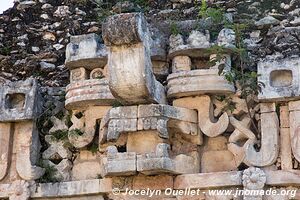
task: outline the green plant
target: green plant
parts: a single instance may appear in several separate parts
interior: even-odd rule
[[[117,101],[114,101],[112,105],[113,108],[118,107],[124,106],[119,102]]]
[[[91,154],[96,154],[98,151],[98,145],[95,143],[93,143],[87,147],[87,150],[91,152],[93,153]]]
[[[39,160],[37,164],[39,166],[45,169],[45,171],[44,175],[40,178],[38,180],[39,183],[57,182],[60,181],[55,177],[55,173],[57,172],[57,170],[54,166],[50,166],[50,165],[45,163],[43,160]]]
[[[215,96],[217,100],[221,101],[225,103],[225,105],[222,109],[223,112],[230,111],[232,113],[236,108],[236,103],[232,101],[232,97],[230,96],[220,95],[222,96]]]
[[[69,133],[70,135],[77,136],[82,136],[84,133],[79,129],[72,129],[74,130],[70,130]]]
[[[1,55],[5,55],[5,56],[9,55],[12,49],[11,50],[11,46],[5,46],[1,48],[0,49],[0,53]]]
[[[171,22],[170,29],[171,29],[171,33],[172,35],[176,35],[180,34],[180,30],[178,26],[175,22]]]
[[[59,141],[66,140],[68,137],[68,130],[58,130],[50,134],[54,137],[57,141]]]

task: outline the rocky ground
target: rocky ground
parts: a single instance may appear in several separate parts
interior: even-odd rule
[[[0,82],[20,80],[33,76],[39,79],[41,84],[48,86],[65,86],[69,81],[68,77],[69,73],[67,69],[64,65],[65,55],[65,48],[69,41],[69,36],[90,33],[96,33],[101,34],[101,24],[106,17],[115,13],[143,11],[151,23],[191,20],[200,19],[198,14],[201,7],[201,0],[137,0],[125,1],[115,0],[111,1],[99,0],[17,0],[13,8],[4,12],[0,17]],[[232,16],[235,22],[240,23],[248,24],[243,41],[247,48],[251,65],[251,69],[255,70],[255,64],[257,60],[268,55],[275,55],[283,57],[292,56],[296,56],[300,54],[300,0],[287,0],[283,1],[275,0],[254,0],[240,1],[236,0],[222,1],[208,0],[208,6],[221,8]]]

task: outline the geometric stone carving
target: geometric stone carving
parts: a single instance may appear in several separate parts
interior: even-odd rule
[[[201,95],[203,96],[189,97],[188,97],[177,99],[173,101],[173,105],[176,106],[190,109],[194,109],[198,111],[198,123],[201,130],[204,134],[210,137],[215,137],[225,132],[225,131],[228,127],[229,123],[229,119],[227,113],[225,112],[220,116],[218,120],[214,118],[213,109],[213,107],[210,96],[206,95]]]
[[[188,71],[183,71],[170,74],[167,79],[168,82],[167,91],[168,98],[179,98],[183,97],[200,95],[205,94],[231,94],[235,92],[234,86],[227,81],[223,76],[218,74],[219,70],[211,68],[212,69],[204,69]]]
[[[70,150],[66,147],[64,146],[65,142],[64,140],[58,141],[51,135],[46,135],[45,138],[46,142],[50,145],[42,154],[43,160],[44,158],[43,163],[54,168],[55,169],[54,176],[57,180],[62,181],[66,181],[70,180],[70,169],[72,168],[71,157],[72,159],[72,154]]]
[[[101,40],[99,36],[93,33],[91,34],[90,34],[75,36],[70,37],[70,43],[67,45],[66,50],[66,59],[65,64],[70,70],[83,67],[89,70],[91,70],[95,68],[102,68],[106,65],[107,61],[107,53],[105,45],[100,43]]]
[[[9,122],[25,120],[33,119],[37,117],[41,110],[41,99],[39,99],[39,95],[37,85],[37,81],[34,79],[28,79],[24,81],[11,82],[7,84],[0,87],[0,122]]]
[[[165,90],[162,84],[157,81],[153,73],[151,58],[151,49],[150,51],[152,40],[151,35],[147,26],[147,23],[144,17],[141,13],[125,13],[123,14],[115,15],[108,18],[102,27],[103,29],[103,38],[105,43],[108,47],[108,53],[109,87],[112,93],[118,101],[125,105],[130,105],[142,103],[159,103],[164,104],[166,103]]]
[[[260,116],[261,120],[261,147],[259,153],[254,149],[255,140],[249,140],[245,149],[245,158],[244,163],[250,166],[256,166],[260,167],[272,165],[276,161],[279,151],[279,122],[278,117],[276,113],[275,107],[275,103],[261,103],[261,112]],[[272,108],[268,110],[266,108]]]
[[[253,167],[251,167],[243,171],[243,175],[242,177],[244,189],[245,191],[248,190],[261,190],[264,188],[266,181],[266,177],[265,173],[261,169]],[[256,195],[254,194],[255,195],[248,194],[245,192],[243,200],[262,200],[262,194],[260,193]]]
[[[108,86],[108,80],[104,78],[102,79],[94,79],[74,82],[68,85],[66,89],[67,94],[66,95],[65,107],[69,110],[84,109],[90,106],[111,105],[115,102],[115,99],[111,93]]]
[[[166,139],[170,138],[169,137],[168,130],[169,127],[178,131],[179,133],[192,135],[192,136],[202,138],[198,135],[197,120],[197,115],[195,111],[183,108],[175,107],[167,105],[158,105],[154,104],[150,105],[130,106],[123,107],[111,108],[101,122],[100,127],[100,143],[102,144],[108,141],[116,141],[121,133],[141,131],[150,130],[157,130],[159,137]]]
[[[113,146],[109,146],[107,149],[107,157],[102,158],[103,165],[103,169],[102,176],[128,176],[136,174],[136,153],[134,152],[130,152],[118,153],[117,147]]]
[[[191,64],[192,66],[191,59],[187,56],[177,56],[173,58],[172,63],[172,73],[173,73],[181,71],[190,71],[191,69]]]
[[[68,136],[69,140],[74,147],[78,148],[82,148],[88,145],[93,141],[96,131],[97,120],[98,120],[102,119],[111,107],[109,106],[91,106],[93,107],[88,107],[84,112],[83,116],[79,119],[77,117],[73,112],[71,120],[74,124],[69,128],[69,132]],[[83,134],[78,134],[80,132]]]
[[[287,58],[285,59],[266,59],[258,63],[258,74],[261,76],[258,76],[258,81],[263,83],[264,85],[262,89],[261,93],[259,93],[258,98],[263,101],[286,101],[292,99],[300,99],[300,86],[299,88],[300,80],[300,58]]]

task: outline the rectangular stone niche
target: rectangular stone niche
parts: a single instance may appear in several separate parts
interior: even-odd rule
[[[261,101],[283,101],[296,99],[300,99],[300,91],[299,87],[300,77],[300,58],[287,58],[285,59],[268,59],[258,62],[258,81],[263,84],[261,93],[258,96]]]
[[[34,79],[27,79],[26,81],[22,81],[14,82],[9,83],[0,88],[0,122],[10,122],[26,120],[33,119],[37,117],[41,109],[41,106],[39,106],[41,103],[39,96],[37,85],[37,81]]]

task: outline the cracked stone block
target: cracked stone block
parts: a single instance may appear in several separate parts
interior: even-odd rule
[[[107,157],[104,157],[102,161],[103,163],[103,169],[102,176],[128,176],[136,174],[137,168],[136,164],[136,160],[137,156],[135,152],[129,152],[119,153],[116,147],[114,146],[109,146],[107,149]]]
[[[11,122],[34,119],[38,116],[42,109],[42,101],[39,94],[38,89],[37,81],[34,79],[28,79],[24,81],[11,82],[4,85],[0,88],[0,122]]]
[[[166,104],[166,99],[165,90],[162,84],[157,81],[153,73],[151,58],[151,47],[152,39],[145,17],[140,13],[125,13],[123,14],[115,15],[108,18],[102,27],[103,33],[103,38],[105,43],[108,47],[108,55],[109,87],[116,99],[125,105],[131,105],[143,103],[155,103]]]
[[[70,43],[67,45],[66,50],[66,57],[65,64],[70,70],[72,69],[84,67],[86,69],[91,70],[95,68],[102,68],[106,65],[107,61],[107,51],[105,45],[101,43],[101,40],[99,36],[93,33],[90,34],[75,36],[70,37]]]
[[[151,153],[141,154],[143,155],[137,155],[137,171],[143,174],[148,175],[153,175],[165,173],[177,174],[175,170],[176,170],[175,163],[169,156],[169,152],[168,152],[170,147],[168,144],[162,143],[157,145],[156,150],[155,152]]]
[[[299,71],[300,67],[300,58],[275,59],[277,58],[266,58],[258,63],[258,81],[264,84],[264,86],[258,96],[259,100],[264,101],[272,101],[270,102],[279,101],[286,101],[300,98],[300,90],[299,86],[300,82],[300,75]]]
[[[93,79],[82,81],[77,81],[72,83],[67,86],[66,91],[66,96],[65,107],[69,110],[84,109],[90,106],[104,106],[111,105],[115,102],[115,98],[114,97],[110,91],[108,84],[108,80],[105,78],[101,79]]]

